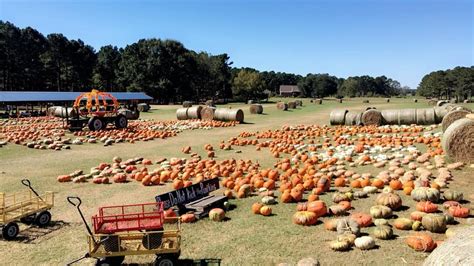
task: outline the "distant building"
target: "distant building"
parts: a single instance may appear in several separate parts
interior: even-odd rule
[[[299,96],[301,95],[301,91],[298,87],[297,85],[280,85],[280,90],[279,88],[280,96],[287,97],[294,97]]]

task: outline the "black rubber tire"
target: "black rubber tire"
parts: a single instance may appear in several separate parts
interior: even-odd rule
[[[102,258],[98,260],[97,261],[95,265],[105,266],[108,265],[112,266],[121,265],[125,258],[125,256],[116,256],[112,257],[108,257]]]
[[[156,259],[155,258],[154,266],[173,266],[178,265],[178,262],[176,258],[175,260],[175,256],[171,255],[158,255]]]
[[[41,227],[45,227],[48,226],[51,221],[51,213],[48,211],[43,211],[36,215],[34,222],[37,226]]]
[[[7,223],[2,229],[2,234],[4,239],[7,240],[11,240],[15,239],[19,232],[19,228],[18,224],[14,222],[9,222],[11,223]]]
[[[34,223],[36,216],[37,215],[29,215],[31,216],[27,216],[20,219],[20,222],[27,225],[30,225]]]
[[[88,122],[88,126],[91,131],[96,131],[100,130],[104,128],[104,122],[100,119],[96,117],[92,117]]]
[[[152,233],[144,235],[142,241],[143,246],[148,250],[155,249],[161,246],[162,242],[162,238],[163,234],[162,232],[158,233]],[[162,230],[164,229],[160,229],[158,230]]]
[[[120,249],[118,236],[111,235],[109,236],[101,236],[100,239],[101,240],[108,237],[108,239],[103,242],[102,243],[102,244],[107,252],[118,252]]]
[[[118,128],[127,128],[128,124],[128,122],[127,118],[123,115],[118,115],[115,120],[115,127]]]

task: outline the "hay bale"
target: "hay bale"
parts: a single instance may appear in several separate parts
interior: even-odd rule
[[[315,103],[318,104],[322,104],[323,100],[320,98],[316,99],[315,98]]]
[[[472,103],[472,100],[468,99],[466,99],[462,102],[465,103]]]
[[[428,104],[431,105],[436,106],[437,104],[437,100],[435,99],[429,99]]]
[[[248,104],[250,105],[254,103],[254,101],[252,100],[248,100],[247,103]]]
[[[187,115],[188,109],[189,108],[178,108],[176,111],[176,115],[178,120],[184,120],[188,119],[188,113]]]
[[[443,106],[441,107],[434,107],[435,117],[436,123],[441,123],[444,116],[450,111],[445,107],[447,106]]]
[[[390,98],[386,98],[386,102],[389,103],[390,102]]]
[[[375,109],[371,109],[364,111],[361,117],[361,121],[363,125],[374,125],[378,126],[382,124],[382,116],[380,112],[374,108]]]
[[[194,102],[188,101],[184,101],[183,103],[183,107],[186,108],[192,107],[193,103]]]
[[[369,103],[369,100],[363,100],[362,103]]]
[[[236,121],[243,122],[244,120],[244,115],[243,110],[239,109],[218,108],[213,111],[213,117],[215,120],[224,121]]]
[[[449,103],[453,104],[457,104],[458,102],[459,101],[455,98],[452,99],[451,100],[450,98]]]
[[[285,111],[288,110],[288,105],[287,103],[279,102],[277,104],[277,109]]]
[[[418,99],[415,99],[413,100],[415,104],[416,103],[418,102]]]
[[[444,105],[449,103],[449,101],[445,100],[439,100],[438,102],[437,100],[436,106],[440,107]]]
[[[211,107],[215,107],[215,104],[213,100],[207,100],[205,103],[205,105]]]
[[[423,266],[430,266],[441,265],[445,266],[474,265],[474,226],[469,226],[464,229],[460,230],[456,235],[446,240],[431,253],[424,261]]]
[[[333,110],[330,114],[330,125],[343,125],[345,122],[345,117],[348,111],[349,110],[338,109],[337,110]]]
[[[342,103],[342,98],[340,98],[339,101],[339,103]]]
[[[474,152],[471,151],[474,146],[474,115],[468,115],[468,117],[460,119],[455,121],[447,128],[443,134],[442,141],[442,146],[447,155],[454,160],[463,162],[468,163],[474,163]]]
[[[201,119],[201,111],[203,107],[201,106],[195,106],[188,108],[187,113],[187,119]]]
[[[401,110],[382,110],[381,112],[383,125],[384,124],[393,125],[398,125],[399,123],[399,111]]]
[[[71,107],[66,109],[66,107],[58,106],[53,106],[48,109],[48,112],[52,112],[53,116],[62,118],[71,117],[75,115],[76,114],[75,109]]]
[[[288,102],[288,108],[292,109],[296,109],[297,106],[295,102]]]
[[[352,126],[356,125],[357,126],[362,125],[362,113],[358,112],[347,112],[345,118],[345,125]]]
[[[303,104],[304,103],[300,100],[295,100],[296,106],[302,106]]]
[[[436,123],[435,112],[433,108],[425,108],[421,109],[416,109],[416,124],[421,125],[431,125]]]
[[[399,125],[407,125],[416,124],[417,121],[416,116],[416,109],[400,109],[399,112]]]
[[[471,112],[464,110],[452,110],[445,115],[442,120],[442,128],[443,132],[455,121],[467,117],[465,116]]]
[[[263,112],[263,106],[260,104],[252,104],[250,107],[250,113],[253,114],[262,114]]]
[[[214,113],[216,109],[215,107],[205,107],[201,109],[200,115],[202,120],[213,120],[214,118]]]
[[[123,115],[129,120],[137,120],[139,117],[140,112],[138,110],[134,111],[128,110],[130,109],[122,108],[118,110],[118,113]]]
[[[140,112],[148,112],[151,108],[149,104],[145,103],[139,103],[137,106],[137,110]]]

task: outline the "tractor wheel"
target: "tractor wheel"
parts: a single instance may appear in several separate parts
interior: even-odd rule
[[[163,233],[161,232],[157,233],[152,233],[146,234],[143,236],[142,243],[145,248],[149,250],[158,248],[160,247],[162,243],[162,239]],[[160,229],[158,230],[162,230],[164,229]]]
[[[154,263],[154,266],[173,266],[178,265],[178,261],[175,256],[171,255],[158,255]]]
[[[105,266],[112,266],[121,265],[124,260],[125,257],[123,256],[116,256],[112,257],[108,257],[102,258],[98,260],[97,259],[96,265]]]
[[[20,219],[20,222],[27,225],[30,225],[34,223],[36,216],[34,215],[29,215],[31,216],[27,216]]]
[[[89,129],[92,131],[96,131],[100,130],[104,128],[104,122],[100,119],[96,117],[93,117],[89,120],[88,125]]]
[[[108,236],[102,236],[101,235],[100,240],[102,240],[106,238],[108,239],[101,243],[104,247],[105,251],[110,252],[116,252],[120,251],[119,240],[118,236],[114,235],[110,235]]]
[[[128,122],[126,117],[123,115],[118,115],[115,120],[115,124],[116,128],[126,128],[128,126]]]
[[[46,227],[51,221],[51,213],[48,211],[44,211],[35,216],[35,224],[40,227]]]
[[[11,222],[7,224],[2,228],[2,234],[4,239],[7,240],[13,240],[17,236],[19,232],[19,228],[18,224],[14,222]]]

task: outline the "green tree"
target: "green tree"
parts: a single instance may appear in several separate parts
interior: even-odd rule
[[[121,54],[119,50],[116,46],[109,45],[101,47],[97,55],[97,64],[95,65],[93,77],[93,82],[96,87],[102,90],[109,91],[116,91],[121,89],[118,85],[117,74],[119,69],[119,65],[121,60]]]
[[[264,90],[264,82],[261,76],[258,72],[254,71],[244,70],[240,70],[237,75],[234,79],[232,89],[234,97],[236,97],[246,102],[251,99],[262,99],[266,97],[263,92]]]

